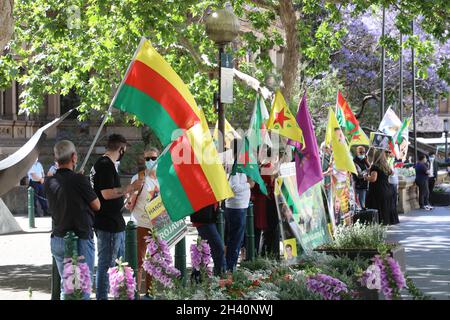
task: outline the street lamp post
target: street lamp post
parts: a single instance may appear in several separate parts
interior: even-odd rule
[[[225,113],[224,104],[222,103],[221,90],[221,79],[222,57],[226,44],[230,43],[238,36],[239,30],[239,20],[234,14],[231,5],[227,3],[226,8],[215,11],[206,18],[206,32],[208,36],[217,46],[219,50],[218,64],[219,74],[219,86],[217,99],[218,121],[218,152],[224,152],[225,146]],[[224,240],[224,231],[223,210],[219,209],[219,213],[217,218],[218,230],[223,242]]]
[[[448,119],[444,119],[443,122],[444,131],[445,135],[445,146],[444,161],[447,162],[447,158],[448,146],[448,130],[449,132],[448,123]]]
[[[234,14],[231,7],[227,4],[227,8],[218,10],[209,15],[206,19],[206,32],[209,38],[218,46],[219,52],[218,64],[219,70],[218,118],[219,144],[219,152],[223,152],[225,143],[224,138],[225,116],[225,112],[221,97],[221,71],[222,63],[221,63],[225,45],[233,41],[237,36],[239,32],[239,20]]]

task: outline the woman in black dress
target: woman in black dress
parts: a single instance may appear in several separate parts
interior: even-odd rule
[[[366,207],[372,209],[377,209],[379,214],[380,222],[385,225],[390,225],[399,223],[398,217],[395,213],[395,207],[393,201],[393,191],[389,183],[388,178],[392,172],[386,159],[386,151],[381,149],[376,149],[374,156],[374,160],[369,170],[369,174],[364,176],[365,180],[369,181],[369,189],[367,194]]]

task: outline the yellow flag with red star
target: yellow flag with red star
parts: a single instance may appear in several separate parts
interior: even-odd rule
[[[303,133],[297,122],[295,117],[292,114],[287,105],[283,96],[279,90],[276,90],[275,98],[272,105],[272,109],[268,121],[267,128],[275,132],[292,140],[297,141],[302,144],[303,148],[305,147]]]

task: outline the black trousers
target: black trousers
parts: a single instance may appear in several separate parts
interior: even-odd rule
[[[430,196],[433,191],[435,185],[436,179],[433,177],[428,179],[429,191]]]
[[[425,205],[429,205],[429,187],[428,180],[423,180],[425,181],[416,181],[416,185],[418,186],[419,190],[419,204],[422,209]]]

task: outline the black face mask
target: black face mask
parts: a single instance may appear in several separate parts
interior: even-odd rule
[[[117,161],[121,161],[122,158],[125,153],[124,147],[123,149],[122,147],[119,151],[119,156],[117,160]]]

